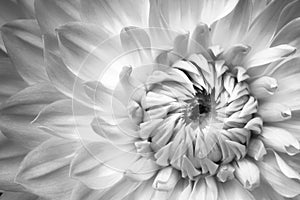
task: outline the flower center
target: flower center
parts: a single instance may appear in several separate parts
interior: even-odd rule
[[[225,180],[233,170],[227,165],[234,160],[238,160],[244,157],[246,153],[246,149],[252,132],[256,127],[262,125],[260,118],[255,116],[257,109],[257,102],[255,98],[250,95],[247,83],[245,81],[248,77],[244,70],[239,67],[228,68],[223,60],[218,60],[209,62],[200,54],[194,54],[186,59],[178,61],[168,68],[159,68],[151,74],[146,83],[146,91],[140,103],[141,107],[144,112],[144,118],[140,125],[140,133],[141,141],[136,142],[138,152],[145,153],[145,149],[149,150],[152,159],[154,159],[158,165],[165,167],[170,166],[180,171],[183,177],[193,180],[200,176],[217,175],[220,179]]]

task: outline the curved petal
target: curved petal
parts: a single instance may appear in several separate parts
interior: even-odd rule
[[[30,84],[46,81],[48,80],[44,64],[43,55],[41,34],[37,22],[34,20],[18,20],[8,23],[1,28],[2,36],[6,48],[11,59],[17,70],[24,80]]]
[[[132,26],[147,27],[149,8],[149,0],[129,0],[125,1],[113,0],[81,0],[81,15],[84,21],[96,24],[101,27],[109,31],[113,34],[119,34],[123,27]]]
[[[39,146],[28,154],[22,162],[18,173],[16,177],[16,182],[21,184],[30,191],[36,194],[44,197],[53,199],[57,200],[64,199],[68,199],[74,186],[75,181],[69,178],[69,165],[73,156],[74,156],[76,150],[80,144],[73,141],[64,140],[60,139],[50,139]]]

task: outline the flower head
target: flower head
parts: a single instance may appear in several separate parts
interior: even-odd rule
[[[0,189],[4,191],[3,199],[33,198],[82,200],[113,199],[155,199],[159,200],[176,199],[207,199],[212,200],[239,199],[298,199],[300,194],[299,155],[299,98],[300,59],[298,54],[299,42],[299,14],[300,1],[280,0],[265,1],[251,0],[129,0],[125,1],[113,0],[37,0],[33,1],[11,1],[7,4],[0,3],[1,7],[13,14],[6,17],[2,24],[1,79],[4,90],[0,89],[0,116],[1,144],[0,151],[1,173],[5,174],[0,180]]]

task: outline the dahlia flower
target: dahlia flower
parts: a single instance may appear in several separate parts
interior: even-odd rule
[[[300,58],[297,50],[300,46],[300,0],[101,0],[0,0],[1,47],[0,56],[0,182],[1,200],[178,200],[270,200],[300,200]]]

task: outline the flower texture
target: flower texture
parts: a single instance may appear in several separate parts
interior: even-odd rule
[[[300,200],[300,59],[298,51],[300,47],[300,0],[100,0],[0,0],[1,21],[0,64],[0,180],[1,200],[175,200],[285,200]]]

